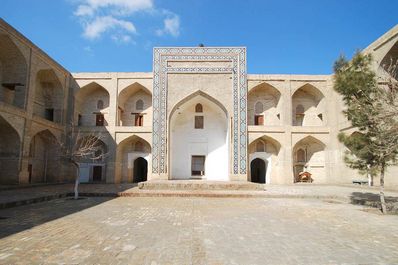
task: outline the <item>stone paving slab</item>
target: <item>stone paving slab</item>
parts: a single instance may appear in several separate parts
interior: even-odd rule
[[[398,216],[385,216],[370,212],[365,207],[342,203],[329,203],[321,200],[253,198],[240,200],[223,198],[103,198],[89,198],[77,201],[64,198],[32,205],[0,210],[0,216],[9,218],[0,220],[0,264],[146,264],[150,265],[171,264],[316,264],[398,264]]]

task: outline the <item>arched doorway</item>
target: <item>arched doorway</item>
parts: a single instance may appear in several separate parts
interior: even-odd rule
[[[252,161],[250,166],[251,172],[251,182],[260,183],[265,184],[266,182],[266,163],[264,160],[257,158]]]
[[[140,157],[134,161],[134,167],[133,182],[136,183],[140,182],[147,181],[148,162],[144,158]]]
[[[141,158],[148,162],[147,168],[151,168],[151,147],[149,143],[144,139],[136,135],[132,135],[119,143],[117,147],[116,158],[117,163],[116,174],[116,178],[118,182],[127,183],[136,182],[136,159]],[[150,179],[150,174],[149,177],[146,171],[145,177],[146,176],[145,180]]]

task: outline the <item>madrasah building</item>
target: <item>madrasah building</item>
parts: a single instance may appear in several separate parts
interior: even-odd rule
[[[80,162],[80,178],[82,182],[124,183],[160,179],[201,179],[219,181],[247,181],[271,184],[290,184],[302,181],[299,172],[310,172],[313,184],[352,183],[353,179],[365,178],[346,166],[343,159],[346,148],[337,140],[339,132],[356,133],[342,113],[344,106],[340,96],[333,90],[333,75],[285,75],[250,74],[246,72],[246,47],[174,47],[153,49],[153,72],[134,72],[70,73],[7,23],[0,19],[0,184],[18,184],[72,181],[76,174],[71,163],[62,158],[62,151],[68,144],[69,135],[78,131],[81,138],[94,134],[99,137],[100,151],[106,155],[98,159],[85,159]],[[384,64],[398,58],[398,25],[365,48],[364,52],[373,54],[375,71],[381,75],[385,74]],[[389,168],[386,177],[386,186],[398,185],[398,168]]]

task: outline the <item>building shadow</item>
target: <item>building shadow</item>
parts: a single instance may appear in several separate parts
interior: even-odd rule
[[[79,197],[78,201],[73,199],[73,185],[67,185],[61,190],[57,190],[51,191],[51,185],[47,185],[43,187],[35,187],[1,191],[0,194],[5,195],[18,192],[22,193],[20,197],[21,204],[8,208],[0,209],[0,239],[43,224],[96,206],[118,197],[118,193],[123,192],[129,189],[136,187],[138,183],[127,183],[125,184],[79,184]],[[34,196],[30,196],[24,197],[33,190],[47,188]],[[62,188],[62,184],[57,186]]]
[[[380,197],[378,193],[362,192],[353,192],[350,197],[350,200],[351,204],[356,205],[361,205],[370,207],[379,208],[380,210],[381,206]],[[398,214],[398,197],[390,196],[385,196],[385,198],[387,209],[390,213],[394,214]]]
[[[70,197],[65,197],[54,200],[28,205],[0,210],[0,238],[2,238],[24,231],[43,224],[66,216],[74,213],[79,212],[98,205],[113,199],[110,197],[88,197],[75,200]]]

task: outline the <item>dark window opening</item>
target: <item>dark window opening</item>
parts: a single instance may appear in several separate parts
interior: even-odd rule
[[[204,127],[204,117],[202,116],[195,116],[195,127],[193,128],[198,129],[203,129]]]
[[[255,125],[264,125],[264,116],[262,115],[255,115]]]
[[[52,108],[49,108],[45,109],[45,119],[49,120],[50,121],[54,121],[54,109]]]
[[[144,108],[144,103],[140,98],[136,103],[136,110],[143,110]]]
[[[195,112],[198,113],[202,113],[203,111],[203,106],[199,103],[197,104],[196,104],[195,108]]]
[[[137,114],[135,114],[135,126],[143,126],[143,115]]]
[[[94,166],[93,169],[93,180],[94,182],[98,182],[102,181],[102,166]]]
[[[192,176],[204,176],[205,174],[205,156],[192,156],[191,171]]]
[[[104,126],[104,115],[102,114],[96,114],[96,126]]]
[[[103,100],[98,100],[97,105],[97,109],[101,110],[102,109],[104,108],[104,104]]]
[[[80,114],[78,114],[78,126],[81,126],[82,124],[82,115]]]

